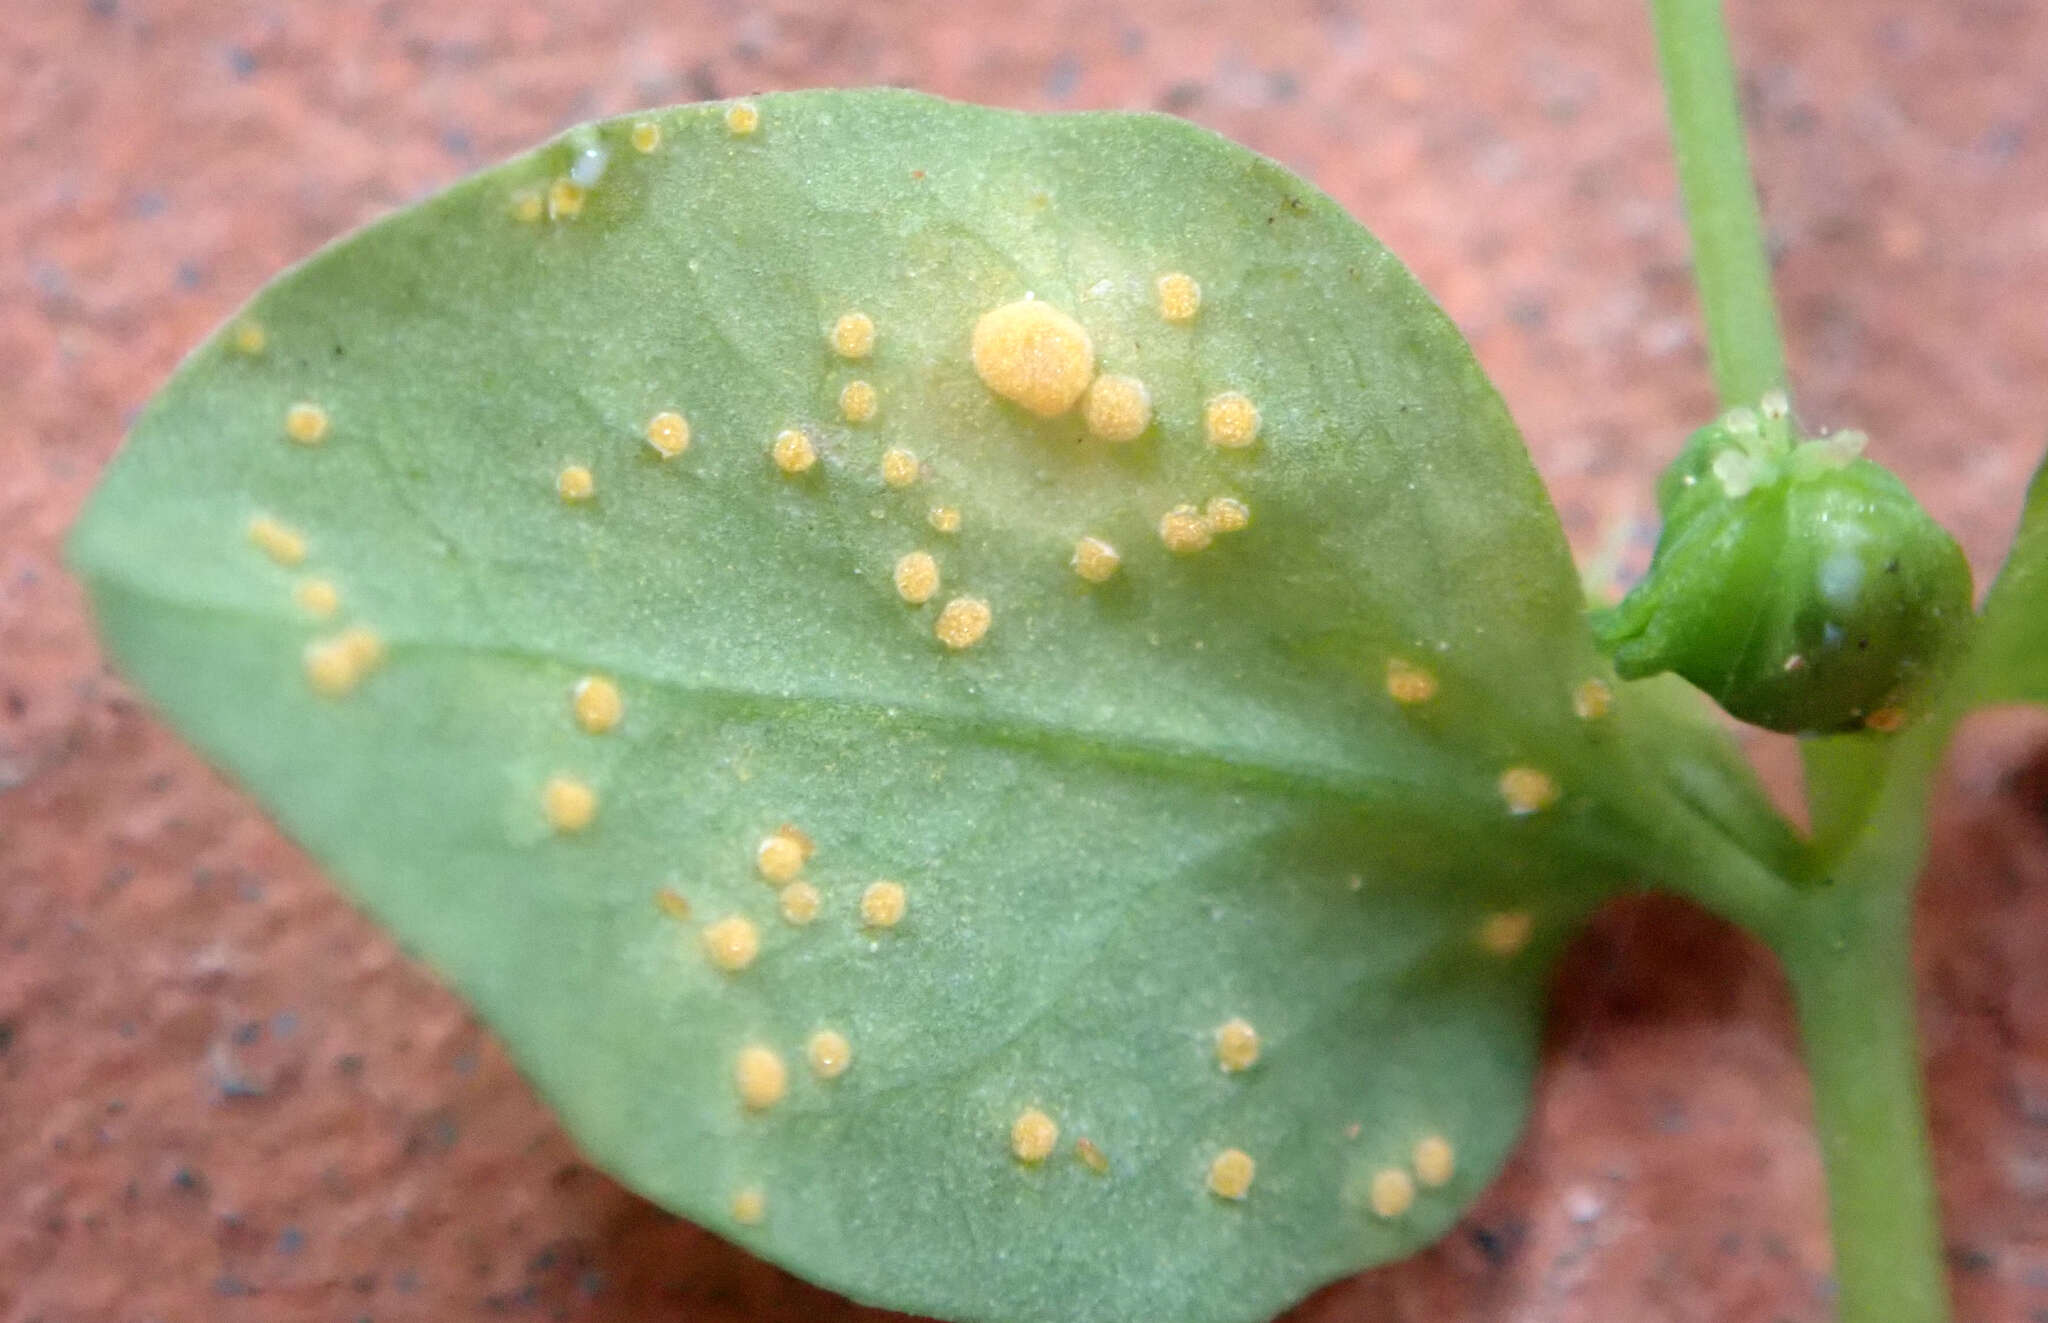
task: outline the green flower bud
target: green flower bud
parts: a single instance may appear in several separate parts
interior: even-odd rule
[[[1782,395],[1772,395],[1757,409],[1738,408],[1696,433],[1660,481],[1658,496],[1664,526],[1649,572],[1618,606],[1595,616],[1595,629],[1624,679],[1674,670],[1739,718],[1773,730],[1810,735],[1884,724],[1941,665],[1949,646],[1970,619],[1972,580],[1961,550],[1893,474],[1859,455],[1864,438],[1852,432],[1796,443]]]

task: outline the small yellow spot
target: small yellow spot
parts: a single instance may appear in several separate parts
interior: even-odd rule
[[[731,1201],[731,1216],[736,1223],[746,1226],[759,1225],[766,1217],[766,1201],[764,1193],[756,1187],[746,1187],[735,1192]]]
[[[354,626],[331,637],[310,642],[304,651],[304,665],[310,682],[315,691],[326,697],[339,697],[353,691],[367,675],[381,663],[384,657],[383,642],[373,631],[364,626]]]
[[[1407,1212],[1413,1204],[1415,1196],[1414,1182],[1406,1171],[1388,1167],[1375,1173],[1370,1184],[1370,1201],[1373,1212],[1383,1219],[1397,1218]]]
[[[928,601],[938,590],[940,583],[939,566],[931,555],[923,551],[916,551],[904,555],[896,562],[893,573],[895,587],[902,600],[913,605],[920,605]]]
[[[895,881],[882,880],[871,883],[864,889],[860,899],[860,911],[863,923],[869,927],[884,928],[894,927],[904,918],[907,908],[907,895],[903,886]]]
[[[1255,1162],[1245,1151],[1231,1147],[1217,1154],[1210,1164],[1207,1180],[1209,1190],[1218,1197],[1239,1201],[1247,1196],[1257,1170]]]
[[[771,449],[772,460],[783,473],[794,476],[806,473],[816,464],[817,454],[814,444],[806,433],[799,429],[785,429],[776,436]]]
[[[1216,446],[1235,449],[1250,446],[1257,438],[1260,426],[1259,411],[1249,398],[1239,392],[1232,391],[1217,395],[1208,401],[1205,407],[1205,431],[1208,442]]]
[[[1225,1072],[1240,1072],[1256,1064],[1260,1054],[1260,1039],[1255,1027],[1242,1018],[1232,1018],[1219,1026],[1215,1032],[1215,1048],[1219,1064]]]
[[[898,447],[886,450],[881,460],[881,474],[885,485],[893,489],[903,489],[915,483],[919,477],[920,467],[916,455],[907,449]]]
[[[663,887],[656,892],[655,901],[657,908],[667,917],[680,922],[689,920],[692,915],[692,909],[687,899],[671,887]]]
[[[962,514],[956,507],[941,506],[932,508],[928,515],[928,523],[935,531],[949,535],[958,533],[962,525]]]
[[[686,418],[676,411],[663,411],[654,415],[645,426],[645,436],[649,444],[665,459],[673,458],[687,450],[691,439],[691,428]]]
[[[550,218],[559,220],[576,218],[581,214],[588,193],[584,186],[565,176],[557,179],[550,185],[547,196],[547,208]]]
[[[1905,708],[1895,705],[1889,705],[1878,708],[1867,715],[1864,721],[1866,728],[1881,733],[1895,733],[1903,728],[1908,720]]]
[[[1402,659],[1394,658],[1387,662],[1385,683],[1388,694],[1398,703],[1405,705],[1415,705],[1427,702],[1436,696],[1439,687],[1437,677],[1429,670]]]
[[[833,1079],[841,1075],[849,1068],[851,1061],[851,1047],[844,1035],[832,1030],[819,1030],[811,1035],[807,1043],[806,1054],[813,1073],[820,1079]]]
[[[1018,1160],[1030,1164],[1042,1163],[1053,1151],[1059,1138],[1059,1128],[1056,1122],[1044,1112],[1036,1108],[1026,1108],[1013,1122],[1010,1137],[1012,1152]]]
[[[1240,531],[1249,525],[1249,509],[1243,502],[1235,498],[1224,496],[1219,496],[1211,499],[1205,506],[1204,517],[1212,531],[1219,534]]]
[[[835,322],[828,337],[832,351],[839,356],[851,360],[866,359],[873,351],[876,333],[876,327],[871,317],[863,311],[854,310],[841,315]]]
[[[795,879],[814,850],[808,837],[790,826],[785,826],[759,841],[756,852],[756,867],[765,881],[778,886]]]
[[[1174,507],[1161,517],[1158,527],[1159,536],[1166,547],[1175,554],[1192,554],[1202,551],[1211,545],[1213,534],[1208,522],[1193,505],[1184,504]]]
[[[515,220],[524,223],[536,223],[545,215],[546,204],[540,192],[532,189],[525,189],[514,193],[510,206],[510,213]]]
[[[1074,1148],[1077,1159],[1092,1172],[1098,1175],[1106,1175],[1110,1169],[1110,1164],[1106,1155],[1100,1147],[1086,1136],[1075,1140]]]
[[[1090,583],[1102,583],[1112,577],[1120,567],[1121,557],[1116,548],[1106,540],[1093,536],[1084,536],[1076,542],[1070,563],[1076,574]]]
[[[267,331],[261,323],[252,319],[246,319],[237,323],[232,332],[231,340],[234,348],[243,355],[254,356],[262,354],[267,346]]]
[[[381,637],[372,629],[359,625],[345,629],[335,640],[358,668],[366,672],[381,664],[385,656],[385,646]]]
[[[1528,911],[1502,911],[1487,915],[1478,927],[1477,940],[1482,949],[1490,954],[1504,958],[1516,955],[1526,947],[1533,933],[1534,916]]]
[[[296,604],[311,617],[323,620],[332,618],[338,610],[340,602],[338,590],[331,581],[320,578],[309,578],[300,581],[294,588],[293,597]]]
[[[1087,388],[1082,409],[1084,423],[1089,433],[1102,440],[1115,443],[1129,442],[1142,435],[1151,422],[1152,404],[1149,390],[1142,381],[1130,376],[1106,374],[1096,378]]]
[[[1423,1186],[1432,1188],[1441,1187],[1450,1181],[1455,1171],[1455,1155],[1451,1143],[1441,1136],[1431,1135],[1417,1142],[1412,1153],[1412,1164],[1417,1179]]]
[[[1501,774],[1498,785],[1499,792],[1513,815],[1525,816],[1553,807],[1561,793],[1554,779],[1540,770],[1520,766],[1510,768]]]
[[[308,402],[300,402],[292,405],[286,412],[284,425],[286,434],[292,441],[302,445],[313,446],[323,441],[330,427],[329,415],[321,406]]]
[[[638,151],[644,154],[654,152],[660,146],[662,139],[662,131],[660,125],[652,120],[642,119],[633,125],[630,135],[631,144]]]
[[[747,1108],[758,1111],[774,1106],[785,1096],[788,1072],[780,1056],[766,1047],[751,1045],[742,1049],[735,1061],[735,1080],[742,1102]]]
[[[878,409],[878,394],[871,383],[858,379],[847,383],[840,393],[839,406],[843,417],[850,423],[864,423],[874,418]]]
[[[759,952],[759,934],[755,924],[744,916],[734,915],[713,922],[704,928],[701,938],[706,955],[714,966],[728,973],[737,973],[751,966]]]
[[[1593,721],[1604,717],[1610,709],[1613,697],[1612,690],[1602,681],[1596,678],[1588,678],[1575,687],[1572,696],[1572,704],[1575,714],[1582,720]]]
[[[942,609],[934,625],[934,635],[945,647],[956,651],[972,647],[984,638],[992,622],[992,610],[984,599],[963,596],[952,599]]]
[[[542,791],[542,807],[550,827],[558,833],[570,834],[584,831],[594,820],[597,809],[596,792],[584,782],[565,776],[549,778]]]
[[[779,898],[779,906],[785,921],[796,926],[806,925],[815,919],[820,907],[820,896],[816,888],[807,882],[797,881],[782,888]]]
[[[1169,272],[1157,278],[1156,287],[1160,314],[1167,322],[1186,323],[1193,320],[1199,310],[1201,302],[1201,287],[1195,279],[1183,272]]]
[[[289,567],[298,565],[306,558],[307,546],[302,534],[266,514],[252,518],[248,526],[248,536],[251,543],[279,565]]]
[[[734,136],[751,136],[759,127],[760,116],[757,108],[750,103],[741,102],[730,106],[725,112],[724,119],[728,132]]]
[[[972,330],[971,358],[977,374],[991,391],[1041,417],[1055,417],[1073,407],[1088,387],[1095,370],[1094,346],[1085,329],[1069,315],[1040,300],[1026,299],[984,312]]]
[[[622,718],[624,708],[622,695],[616,683],[605,677],[590,675],[578,679],[572,689],[572,709],[575,721],[584,731],[594,734],[606,733],[616,727]]]
[[[580,503],[593,498],[595,487],[593,475],[587,467],[579,465],[565,466],[557,475],[556,485],[559,496],[565,503]]]

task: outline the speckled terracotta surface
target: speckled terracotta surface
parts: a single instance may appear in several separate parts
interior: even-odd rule
[[[1648,510],[1650,476],[1709,407],[1645,19],[1616,0],[1053,4],[583,3],[553,13],[520,4],[70,0],[9,6],[0,33],[6,183],[0,197],[0,715],[0,1319],[19,1320],[877,1319],[655,1210],[587,1166],[465,1010],[332,892],[309,862],[106,675],[57,546],[126,420],[190,346],[278,268],[353,226],[581,118],[657,103],[790,86],[890,82],[1023,107],[1162,107],[1207,123],[1308,173],[1401,253],[1470,334],[1523,425],[1582,552]],[[1989,572],[2048,431],[2048,10],[2028,0],[1831,0],[1826,4],[1734,3],[1803,407],[1811,422],[1861,424]],[[1608,913],[1566,963],[1533,1128],[1506,1176],[1437,1250],[1323,1292],[1299,1321],[1823,1320],[1830,1296],[1817,1167],[1782,982],[1758,948],[1676,902],[1635,902]],[[1922,908],[1923,1006],[1952,1263],[1964,1319],[2048,1321],[2048,719],[2004,713],[1979,721],[1953,763]]]

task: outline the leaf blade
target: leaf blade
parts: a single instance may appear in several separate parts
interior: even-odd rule
[[[268,350],[204,347],[144,415],[72,544],[112,649],[167,713],[487,1014],[584,1144],[626,1181],[809,1276],[879,1303],[975,1318],[1261,1317],[1326,1277],[1409,1251],[1445,1226],[1513,1141],[1529,1084],[1545,956],[1633,869],[1637,825],[1666,808],[1636,772],[1658,714],[1624,693],[1611,717],[1576,716],[1572,690],[1599,675],[1562,537],[1510,421],[1455,332],[1387,253],[1299,180],[1182,124],[1143,117],[1032,119],[881,92],[764,98],[758,139],[729,138],[715,107],[675,112],[666,157],[628,154],[625,122],[588,128],[328,250],[257,298]],[[975,315],[1028,291],[1079,311],[1107,370],[1142,372],[1158,408],[1151,438],[1119,451],[994,401],[965,359]],[[340,703],[306,688],[288,578],[239,542],[255,511],[288,517],[388,658]],[[787,820],[815,837],[824,915],[798,931],[749,867],[752,844]],[[1457,1176],[1406,1214],[1376,1216],[1369,1183],[1439,1129],[1458,1143]],[[1151,526],[1172,503],[1243,496],[1254,522],[1194,558],[1171,557]],[[1106,1178],[1068,1154],[1028,1168],[1006,1151],[1010,1118],[1043,1105],[1109,1154]],[[595,144],[612,157],[575,220],[522,222],[513,211]],[[1244,455],[1201,444],[1203,400],[1246,389],[1262,408],[1262,440]],[[736,1054],[763,1039],[791,1070],[788,1100],[751,1116],[734,1095]],[[988,639],[952,655],[930,637],[939,600],[964,589],[995,603]],[[1149,281],[1182,265],[1201,273],[1206,306],[1188,331],[1158,324]],[[731,913],[756,925],[758,962],[730,975],[703,959],[703,923]],[[568,696],[586,673],[621,685],[625,721],[601,737],[574,725]],[[1261,1025],[1267,1055],[1242,1077],[1219,1071],[1206,1035],[1239,1013]],[[935,552],[949,586],[925,607],[896,600],[888,568],[913,547]],[[561,774],[596,792],[592,827],[550,835],[540,795]],[[1104,532],[1125,551],[1120,576],[1092,589],[1064,567],[1074,536]],[[847,1033],[856,1064],[830,1084],[805,1078],[801,1042],[820,1025]],[[912,900],[901,930],[862,932],[859,887],[900,877]],[[1205,1162],[1231,1144],[1262,1164],[1241,1205],[1204,1189]],[[882,328],[871,360],[833,359],[825,329],[856,305]],[[820,466],[792,479],[768,462],[768,440],[789,425],[817,436]],[[331,434],[313,449],[283,442],[278,421],[302,397],[329,410]],[[690,416],[692,448],[664,461],[638,435],[662,408]],[[858,373],[879,387],[874,426],[833,419],[837,391]],[[879,480],[885,445],[917,448],[927,472],[907,494]],[[1534,942],[1502,955],[1479,944],[1489,918],[1530,914]],[[1562,800],[1511,813],[1501,775],[1537,771]],[[1430,698],[1396,702],[1385,669],[1397,660],[1431,674]],[[572,507],[552,487],[561,463],[588,465],[596,497]],[[759,1185],[766,1219],[742,1224],[730,1199]],[[934,502],[963,513],[957,535],[925,523]],[[663,889],[691,902],[687,925],[658,912]]]

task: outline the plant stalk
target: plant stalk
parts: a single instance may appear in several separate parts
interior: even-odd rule
[[[1723,407],[1755,403],[1767,391],[1787,388],[1788,380],[1761,221],[1745,141],[1733,64],[1719,0],[1651,0],[1678,172],[1694,248],[1695,275],[1702,299],[1712,371]]]
[[[1776,944],[1793,986],[1812,1087],[1815,1124],[1828,1183],[1840,1323],[1947,1323],[1949,1311],[1939,1218],[1926,1131],[1921,1066],[1917,1046],[1910,942],[1913,875],[1920,851],[1911,848],[1867,860],[1896,875],[1903,855],[1906,876],[1839,876],[1822,891],[1806,893],[1777,932]]]

